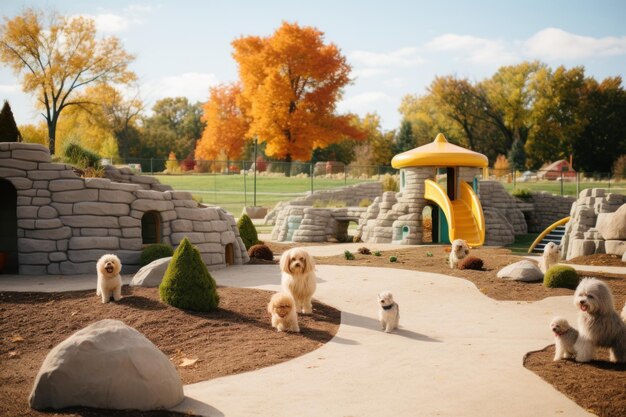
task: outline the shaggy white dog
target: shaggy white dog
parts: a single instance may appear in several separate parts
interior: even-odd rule
[[[312,256],[302,248],[293,248],[283,253],[280,260],[280,268],[282,273],[281,284],[284,291],[292,295],[295,301],[296,307],[296,311],[306,314],[312,313],[312,298],[316,288],[315,262]]]
[[[97,289],[96,294],[102,298],[102,303],[108,303],[110,300],[111,295],[115,301],[119,301],[123,297],[121,296],[122,280],[120,274],[122,266],[120,259],[116,255],[110,254],[102,256],[97,263]]]
[[[578,320],[579,339],[576,343],[576,362],[587,362],[593,359],[595,347],[604,347],[609,348],[611,362],[626,362],[626,324],[615,310],[613,296],[608,286],[603,282],[594,278],[583,278],[579,284],[574,294],[574,304],[580,309]]]
[[[385,291],[378,294],[378,300],[380,308],[379,311],[379,320],[384,331],[388,333],[397,328],[399,321],[399,305],[394,300],[391,292]]]
[[[300,332],[295,306],[295,302],[290,294],[281,292],[274,294],[271,298],[269,303],[267,309],[271,316],[271,321],[272,327],[276,328],[279,332],[281,331]]]
[[[555,338],[555,352],[554,361],[571,358],[575,357],[576,353],[575,348],[575,344],[578,338],[579,333],[575,328],[571,327],[567,320],[561,317],[555,317],[551,322],[550,326]]]
[[[542,256],[539,260],[539,269],[545,274],[548,269],[552,266],[558,263],[561,258],[561,247],[553,242],[548,242],[544,248]]]
[[[453,269],[457,267],[458,261],[466,257],[470,253],[469,247],[466,241],[462,239],[457,239],[452,242],[450,255],[449,256],[449,266]]]

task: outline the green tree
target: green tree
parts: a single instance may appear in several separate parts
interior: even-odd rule
[[[172,150],[180,160],[192,154],[193,158],[193,152],[205,126],[201,119],[202,113],[202,103],[190,104],[187,98],[182,97],[165,98],[156,102],[152,109],[152,115],[143,119],[142,152],[143,157],[154,157],[165,158]]]
[[[348,139],[343,141],[331,144],[324,148],[319,147],[314,149],[312,154],[311,161],[314,164],[320,161],[338,161],[343,163],[346,165],[350,164],[354,159],[355,155],[355,146],[357,146],[357,142],[353,140]]]
[[[54,154],[56,150],[56,128],[59,117],[65,108],[82,103],[76,99],[76,94],[83,86],[104,83],[127,83],[135,79],[135,74],[127,69],[134,58],[124,50],[118,38],[112,37],[97,39],[94,19],[84,17],[63,17],[54,12],[47,16],[41,12],[28,8],[24,13],[11,19],[5,18],[5,22],[0,28],[0,61],[12,68],[16,75],[22,75],[22,87],[25,92],[35,94],[40,105],[44,111],[43,115],[47,123],[50,153]]]
[[[20,132],[17,126],[10,106],[7,100],[5,100],[1,111],[0,112],[0,142],[21,142],[21,137]]]
[[[515,138],[511,148],[507,156],[507,160],[508,160],[510,164],[512,169],[518,171],[522,171],[525,169],[526,155],[524,150],[524,146],[519,136]]]
[[[395,139],[395,142],[393,148],[393,153],[398,154],[414,148],[416,147],[416,141],[412,131],[412,127],[411,123],[407,120],[403,120],[401,123],[400,129]]]

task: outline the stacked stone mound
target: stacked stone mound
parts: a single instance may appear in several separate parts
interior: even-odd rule
[[[523,203],[509,194],[501,183],[496,181],[480,181],[480,199],[485,219],[485,245],[504,245],[513,243],[516,234],[527,234],[527,224],[524,215],[524,211],[530,212],[533,208],[532,204]]]
[[[46,357],[35,379],[34,386],[29,398],[29,403],[32,408],[40,410],[49,408],[58,409],[75,406],[82,406],[106,409],[120,409],[152,410],[174,407],[184,399],[184,395],[181,380],[175,368],[166,356],[157,347],[138,331],[117,320],[106,319],[95,323],[77,332],[53,348]]]
[[[137,175],[128,167],[117,168],[112,165],[104,165],[104,177],[109,179],[114,182],[121,183],[127,183],[138,184],[141,188],[159,191],[165,191],[172,190],[172,187],[168,185],[162,184],[156,179],[150,176]]]
[[[542,232],[555,222],[569,215],[570,210],[576,198],[572,196],[561,196],[542,191],[542,192],[532,192],[532,200],[533,210],[530,214],[528,222],[529,224],[529,232]]]
[[[377,209],[366,212],[360,223],[359,229],[363,241],[377,243],[421,244],[423,235],[422,226],[422,212],[427,203],[424,198],[425,186],[425,180],[433,178],[433,168],[405,168],[403,173],[406,186],[403,191],[398,193],[388,192],[384,193],[380,202],[374,203],[378,205],[377,218],[371,218]]]
[[[608,193],[603,189],[586,189],[581,192],[578,199],[572,204],[570,213],[571,219],[566,226],[565,233],[562,243],[563,248],[562,252],[567,259],[599,253],[613,254],[622,256],[626,249],[626,195],[612,193]]]
[[[186,235],[201,252],[203,261],[210,267],[225,267],[225,246],[232,243],[235,264],[246,263],[249,259],[233,217],[221,208],[198,205],[188,192],[150,190],[153,178],[138,184],[139,176],[129,183],[118,183],[106,178],[79,178],[70,165],[51,163],[48,149],[41,145],[17,143],[0,143],[0,179],[8,180],[17,191],[17,245],[20,274],[80,274],[95,273],[96,261],[105,253],[115,253],[123,263],[123,273],[136,272],[140,266],[140,255],[143,248],[142,219],[147,212],[157,212],[161,223],[160,234],[163,242],[176,247]]]
[[[382,194],[382,184],[377,181],[375,182],[367,182],[329,190],[319,190],[302,197],[286,202],[279,202],[274,209],[267,214],[264,221],[265,224],[272,225],[276,224],[280,213],[288,206],[307,206],[311,207],[316,203],[321,203],[322,206],[332,201],[345,203],[347,207],[359,206],[362,201],[367,200],[372,201]]]
[[[272,240],[279,241],[308,242],[341,241],[345,241],[348,234],[348,227],[350,222],[357,223],[361,215],[365,212],[366,208],[356,207],[334,208],[317,208],[298,206],[285,206],[278,214],[272,233]]]

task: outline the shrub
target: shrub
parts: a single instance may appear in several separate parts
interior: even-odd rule
[[[169,154],[168,159],[166,162],[166,170],[168,174],[176,173],[180,170],[178,161],[176,155],[172,150]]]
[[[346,260],[354,260],[355,258],[353,254],[348,250],[345,250],[344,252],[344,256]]]
[[[216,283],[210,274],[201,258],[199,251],[191,244],[186,236],[176,250],[159,287],[160,298],[163,302],[178,308],[196,311],[211,311],[217,308],[219,301],[219,296],[216,289]]]
[[[370,255],[371,253],[371,251],[366,247],[360,247],[358,250],[359,253],[365,255]]]
[[[81,168],[100,168],[100,163],[101,157],[97,154],[84,148],[79,145],[75,143],[69,142],[63,149],[63,156],[66,162],[70,163],[69,164],[77,166]]]
[[[140,260],[142,267],[158,259],[173,256],[174,250],[170,245],[159,243],[155,244],[152,244],[144,248],[140,256]]]
[[[272,261],[274,257],[272,250],[264,244],[257,244],[250,247],[248,251],[249,258],[253,258],[265,260]]]
[[[479,258],[471,256],[462,259],[458,262],[457,267],[457,268],[463,270],[461,269],[481,270],[483,267],[483,260]]]
[[[532,192],[528,189],[518,189],[512,193],[513,196],[520,199],[524,201],[532,201],[533,199]]]
[[[626,180],[626,154],[623,154],[616,159],[613,165],[613,168],[612,173],[616,180]]]
[[[399,188],[397,179],[393,176],[389,174],[385,174],[381,182],[382,182],[383,187],[383,191],[395,191],[395,192],[399,191]]]
[[[397,257],[395,256],[391,256],[389,259],[389,261],[393,263],[397,262]]]
[[[358,206],[361,207],[369,207],[372,203],[372,201],[370,199],[366,198],[361,200],[360,201]]]
[[[564,288],[575,289],[580,281],[575,269],[569,266],[561,265],[554,265],[545,272],[543,283],[545,287],[552,288]]]
[[[242,214],[238,221],[237,226],[242,240],[247,250],[254,245],[261,243],[258,238],[258,235],[255,227],[250,218],[247,214]]]
[[[375,256],[379,257],[381,256],[381,252],[380,251],[376,251],[372,254]]]
[[[432,252],[428,251],[427,253],[426,251],[426,256],[428,257],[432,257],[434,256]]]

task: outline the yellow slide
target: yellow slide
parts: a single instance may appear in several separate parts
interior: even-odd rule
[[[456,239],[464,239],[472,247],[480,246],[484,243],[485,237],[485,222],[481,204],[478,197],[467,183],[462,181],[460,183],[460,195],[456,200],[452,201],[448,198],[446,191],[435,182],[431,180],[425,180],[425,198],[434,202],[441,208],[447,220],[450,242]]]

